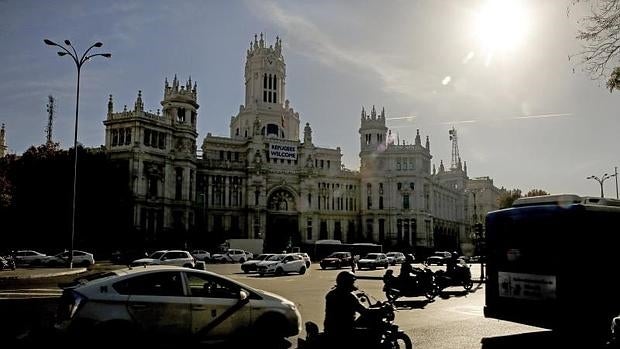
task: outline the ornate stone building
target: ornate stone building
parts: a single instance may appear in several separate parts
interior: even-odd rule
[[[125,162],[129,171],[134,203],[133,230],[142,232],[147,240],[159,241],[170,233],[196,245],[232,238],[263,239],[265,250],[275,250],[323,239],[335,239],[347,242],[369,242],[420,248],[457,248],[468,240],[467,199],[467,172],[459,167],[445,171],[441,163],[439,172],[431,171],[430,143],[427,136],[423,146],[418,130],[414,144],[395,144],[387,128],[385,111],[377,112],[374,105],[369,113],[362,109],[359,133],[361,167],[359,172],[344,169],[341,148],[326,148],[313,144],[311,126],[306,123],[300,136],[300,117],[286,97],[286,67],[279,37],[273,45],[267,45],[262,35],[255,36],[247,52],[245,70],[245,102],[231,119],[229,136],[223,137],[208,133],[202,142],[200,158],[196,153],[197,86],[190,81],[181,86],[175,75],[171,85],[165,82],[161,113],[145,113],[140,91],[133,109],[115,113],[110,95],[106,125],[106,148],[113,159]]]

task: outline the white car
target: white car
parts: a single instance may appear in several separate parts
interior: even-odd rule
[[[228,278],[206,271],[170,266],[155,266],[148,268],[129,268],[102,273],[86,282],[76,280],[75,285],[64,290],[58,309],[55,328],[62,333],[84,338],[95,334],[99,345],[103,342],[133,341],[141,347],[148,348],[151,343],[161,344],[170,339],[176,344],[187,341],[208,343],[217,343],[231,339],[253,338],[252,334],[273,339],[295,336],[301,332],[301,316],[294,303],[278,295],[253,288]]]
[[[295,254],[297,254],[301,256],[304,260],[306,264],[306,268],[309,268],[311,264],[311,260],[310,256],[306,253],[303,253],[299,252]]]
[[[386,255],[388,259],[389,264],[392,265],[404,263],[406,259],[405,255],[401,252],[387,252]]]
[[[195,262],[194,258],[189,252],[180,250],[161,250],[153,253],[147,258],[143,258],[135,260],[131,263],[132,266],[151,265],[171,265],[192,268],[195,266]]]
[[[389,265],[387,256],[383,253],[369,253],[363,258],[358,261],[357,264],[358,269],[368,268],[369,269],[375,269],[379,267],[383,267],[387,269]]]
[[[269,274],[282,275],[291,272],[295,272],[302,275],[307,271],[306,263],[303,257],[296,253],[292,253],[288,254],[277,254],[257,264],[258,273],[262,276]]]
[[[211,255],[208,251],[204,250],[193,250],[191,253],[192,256],[197,260],[203,261],[207,261],[210,260],[211,256]]]
[[[15,254],[15,261],[17,265],[38,265],[42,264],[43,260],[50,256],[33,250],[18,250]]]
[[[243,263],[247,260],[252,259],[253,255],[251,252],[247,252],[241,249],[229,249],[226,253],[220,254],[213,254],[212,259],[214,262],[227,263]]]
[[[73,265],[82,266],[87,267],[95,264],[94,254],[78,250],[73,250]],[[67,265],[69,257],[69,251],[65,251],[55,255],[46,257],[41,263],[48,266],[56,266]]]
[[[256,259],[249,260],[241,264],[241,268],[244,273],[248,273],[257,271],[257,266],[260,262],[265,260],[274,255],[275,254],[261,254],[256,257]]]

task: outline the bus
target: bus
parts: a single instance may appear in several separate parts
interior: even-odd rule
[[[382,245],[371,243],[360,243],[346,244],[339,240],[317,240],[312,247],[311,252],[313,260],[319,261],[334,252],[350,252],[352,256],[358,255],[363,258],[367,253],[377,252],[382,252]]]
[[[602,339],[608,335],[612,318],[620,313],[620,294],[616,285],[619,265],[620,249],[620,200],[578,196],[565,194],[517,199],[511,208],[490,212],[486,218],[487,275],[484,312],[485,317],[515,322],[555,330],[559,333],[577,333],[584,337]]]

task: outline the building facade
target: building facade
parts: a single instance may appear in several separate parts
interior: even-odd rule
[[[133,230],[141,233],[147,241],[158,241],[171,234],[194,245],[220,241],[230,238],[262,239],[265,251],[277,251],[293,246],[325,239],[334,239],[346,242],[373,242],[391,246],[434,249],[457,249],[468,242],[468,184],[467,171],[459,166],[446,171],[441,162],[439,171],[431,170],[430,140],[427,136],[423,146],[418,129],[414,144],[396,144],[386,126],[386,110],[362,109],[360,123],[360,171],[352,171],[343,167],[341,148],[326,148],[313,144],[311,124],[305,123],[302,134],[300,117],[286,96],[286,68],[280,38],[268,46],[262,35],[254,37],[247,52],[245,70],[245,102],[230,120],[230,135],[223,137],[208,133],[202,141],[199,157],[196,150],[197,91],[197,85],[190,80],[182,86],[175,75],[171,85],[165,81],[161,112],[145,113],[140,91],[133,109],[115,113],[111,95],[106,120],[106,148],[112,159],[124,162],[129,170],[134,203]]]

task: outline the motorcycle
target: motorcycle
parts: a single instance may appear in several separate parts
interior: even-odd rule
[[[435,279],[438,286],[441,291],[445,288],[453,286],[462,286],[468,292],[473,286],[473,280],[472,282],[470,267],[466,264],[460,263],[455,265],[451,272],[440,270],[435,273]]]
[[[0,270],[14,270],[16,269],[16,265],[14,260],[12,256],[6,256],[4,257],[0,256]]]
[[[424,296],[431,302],[438,294],[440,289],[436,283],[434,273],[428,268],[421,269],[419,268],[414,268],[414,275],[411,279],[403,280],[393,276],[393,270],[387,270],[383,277],[384,285],[383,290],[387,298],[390,302],[394,302],[400,297],[413,297]]]
[[[372,304],[369,297],[365,293],[361,292],[357,294],[360,302],[368,304],[369,311],[358,317],[355,322],[355,330],[357,339],[361,339],[365,344],[364,348],[383,349],[412,349],[413,345],[411,340],[408,335],[399,329],[398,325],[394,324],[395,312],[394,306],[389,302],[377,302]],[[299,338],[298,343],[298,349],[318,349],[334,347],[334,343],[330,343],[330,338],[324,333],[319,333],[319,328],[314,322],[306,322],[305,326],[307,335],[305,339]]]

